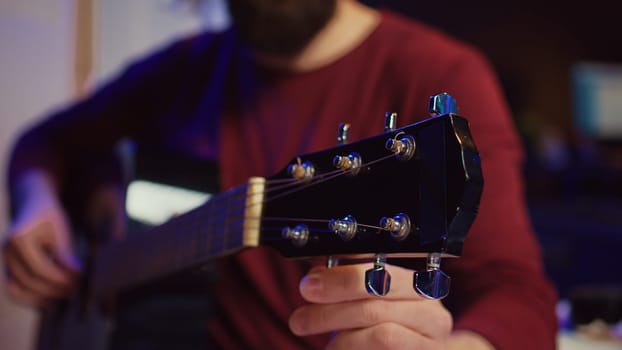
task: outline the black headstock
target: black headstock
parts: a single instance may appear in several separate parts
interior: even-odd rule
[[[432,299],[444,298],[449,292],[450,278],[440,268],[441,257],[459,257],[467,233],[476,216],[483,187],[483,180],[479,155],[470,133],[468,122],[457,114],[457,105],[452,96],[444,93],[431,96],[429,112],[434,117],[396,130],[396,114],[387,113],[384,134],[346,145],[347,127],[339,126],[338,147],[297,157],[291,161],[288,167],[267,181],[261,225],[260,244],[271,246],[286,257],[328,256],[327,267],[333,266],[338,256],[359,257],[374,256],[374,266],[366,272],[365,281],[367,292],[377,296],[385,296],[389,292],[391,276],[385,269],[386,257],[427,257],[426,270],[414,272],[413,287],[422,296]]]
[[[479,156],[465,119],[453,114],[445,114],[370,138],[323,151],[294,158],[286,168],[267,180],[265,201],[262,215],[260,243],[274,248],[287,257],[385,254],[390,257],[424,257],[431,253],[438,253],[442,256],[459,256],[468,230],[475,217],[483,185]],[[395,147],[404,147],[399,152]]]

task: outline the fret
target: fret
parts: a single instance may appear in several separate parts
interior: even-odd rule
[[[238,195],[238,188],[234,188],[231,196],[225,199],[224,208],[224,215],[222,215],[223,221],[223,226],[222,224],[223,229],[219,235],[219,239],[217,240],[219,247],[218,246],[220,252],[224,252],[226,248],[226,242],[229,230],[230,215],[231,207],[230,209],[231,202],[230,198]]]
[[[213,197],[209,201],[190,212],[174,217],[162,225],[132,236],[123,241],[111,243],[101,247],[95,264],[92,285],[93,294],[101,296],[196,265],[210,259],[245,247],[244,217],[248,200],[249,186],[245,184]],[[254,178],[261,182],[261,189],[256,183],[251,186],[263,196],[263,178]]]

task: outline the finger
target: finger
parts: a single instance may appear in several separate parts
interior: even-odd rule
[[[5,252],[5,258],[6,268],[9,276],[9,280],[14,280],[24,289],[28,290],[34,294],[46,299],[49,298],[58,298],[67,295],[69,291],[69,285],[58,285],[36,277],[26,268],[23,262],[13,251],[9,250]]]
[[[452,317],[439,301],[425,300],[392,300],[376,298],[333,304],[313,304],[301,307],[294,311],[290,318],[290,327],[293,333],[303,336],[351,329],[364,328],[384,323],[396,323],[431,338],[444,338],[450,334],[452,326]]]
[[[46,246],[57,264],[71,274],[77,274],[81,269],[81,265],[77,257],[74,252],[70,230],[62,213],[56,213],[50,221],[43,227],[49,231],[42,233],[39,231],[39,238],[42,244]]]
[[[438,349],[440,344],[436,344],[436,342],[398,324],[392,323],[384,323],[371,327],[362,329],[340,332],[331,340],[326,349],[334,350],[367,349],[381,350],[386,349],[396,350],[403,349],[418,349],[422,350],[429,349]]]
[[[23,305],[36,307],[38,308],[42,307],[47,304],[46,300],[25,288],[21,286],[16,282],[12,280],[8,280],[6,284],[6,289],[10,298]]]
[[[74,274],[55,263],[46,253],[48,244],[35,239],[24,239],[17,236],[12,239],[9,249],[13,249],[31,273],[36,277],[60,286],[67,286],[71,284],[74,278]]]
[[[78,274],[82,269],[82,265],[79,259],[75,254],[71,240],[67,238],[57,237],[55,241],[49,243],[52,256],[57,264],[63,269],[65,273],[69,273],[72,277]]]
[[[344,265],[331,268],[315,269],[301,280],[300,287],[300,292],[304,299],[310,302],[317,303],[333,303],[352,300],[377,298],[366,291],[365,282],[365,271],[371,268],[372,264],[355,264],[351,265]],[[390,292],[383,298],[394,299],[412,299],[423,300],[425,299],[415,292],[412,285],[413,277],[413,271],[393,265],[386,265],[387,272],[391,273],[391,283]]]

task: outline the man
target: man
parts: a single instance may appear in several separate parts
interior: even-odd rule
[[[555,346],[556,321],[554,313],[555,295],[542,270],[539,249],[529,226],[522,195],[519,142],[501,92],[488,64],[476,50],[421,24],[364,6],[353,0],[245,0],[229,0],[235,28],[222,34],[205,34],[179,42],[130,67],[123,75],[89,98],[54,115],[21,137],[15,148],[9,170],[14,217],[3,251],[8,271],[7,289],[16,300],[39,306],[69,293],[79,268],[71,248],[71,235],[58,198],[73,186],[69,179],[92,175],[93,159],[104,159],[121,139],[131,138],[140,145],[163,147],[193,156],[218,160],[222,190],[254,177],[274,174],[294,155],[333,146],[336,125],[341,122],[352,123],[351,140],[378,134],[385,111],[397,111],[403,126],[424,117],[428,96],[446,90],[459,100],[462,115],[468,118],[481,155],[486,183],[478,217],[469,234],[462,257],[445,265],[453,280],[453,291],[444,303],[425,300],[412,291],[410,270],[391,266],[392,292],[383,299],[366,294],[362,278],[369,264],[344,265],[330,269],[316,268],[307,274],[307,264],[284,260],[267,249],[252,249],[218,261],[218,280],[214,287],[214,309],[210,311],[206,328],[211,344],[218,348],[329,348],[502,349],[549,349]],[[103,206],[110,208],[123,197],[121,191],[105,191]],[[115,178],[114,171],[98,172],[102,185]],[[122,231],[121,219],[116,220],[114,232]]]

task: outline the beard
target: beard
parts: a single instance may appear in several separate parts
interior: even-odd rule
[[[233,23],[241,38],[253,49],[263,53],[287,57],[293,56],[300,52],[326,24],[334,13],[336,0],[229,0],[228,4]]]

